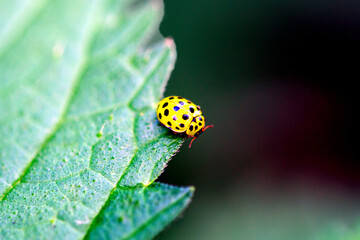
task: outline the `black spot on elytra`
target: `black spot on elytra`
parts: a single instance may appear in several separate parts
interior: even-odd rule
[[[202,123],[199,123],[199,126],[202,126]]]
[[[180,125],[181,128],[185,127],[185,126],[182,122]]]
[[[189,119],[189,116],[187,114],[183,114],[182,118],[185,120]]]
[[[195,113],[193,112],[195,111],[193,107],[190,107],[189,109],[191,113]]]
[[[202,118],[200,116],[199,120],[202,121]]]
[[[179,100],[179,104],[184,105],[184,102],[180,101]]]
[[[165,109],[164,114],[166,116],[170,115],[169,114],[169,110],[167,109]]]
[[[180,130],[178,129],[180,128],[176,127],[177,130]]]
[[[194,130],[193,129],[193,125],[192,125],[189,127],[190,131]]]
[[[191,104],[191,102],[189,101],[186,102],[189,104]]]
[[[198,128],[198,126],[195,126],[195,132]]]
[[[197,106],[197,108],[200,112],[200,106]]]
[[[174,97],[170,97],[169,100],[175,99],[174,98]]]
[[[172,109],[174,109],[174,111],[177,111],[181,108],[177,106],[176,106]]]
[[[171,122],[169,121],[166,123],[170,126],[172,126]]]
[[[165,102],[162,107],[162,108],[166,108],[164,107],[168,106],[168,102]]]
[[[161,113],[159,113],[159,119],[163,118],[162,117]]]
[[[177,117],[175,116],[173,116],[173,120],[176,121],[177,119]]]
[[[183,97],[178,96],[178,99],[183,99]]]

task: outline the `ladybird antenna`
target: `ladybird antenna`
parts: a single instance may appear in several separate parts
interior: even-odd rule
[[[193,138],[190,143],[189,146],[189,148],[191,148],[192,142],[198,137],[193,137]]]
[[[209,128],[213,128],[215,126],[213,125],[209,125],[205,127],[202,132],[203,132],[207,129]]]

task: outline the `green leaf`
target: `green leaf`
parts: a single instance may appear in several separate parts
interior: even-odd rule
[[[183,188],[173,187],[166,185],[156,183],[146,188],[129,188],[125,187],[116,189],[103,209],[97,220],[93,223],[93,227],[87,236],[87,239],[147,239],[153,237],[162,229],[165,224],[169,222],[179,214],[189,202],[193,189],[189,188]]]
[[[0,239],[75,239],[103,237],[114,239],[130,238],[135,239],[151,238],[175,218],[189,203],[193,189],[172,187],[162,184],[153,183],[184,141],[159,125],[154,108],[162,95],[176,57],[173,41],[168,38],[146,48],[149,39],[157,32],[162,15],[162,4],[158,1],[112,1],[98,0],[84,1],[56,0],[48,1],[44,0],[0,1],[0,41],[0,151]]]

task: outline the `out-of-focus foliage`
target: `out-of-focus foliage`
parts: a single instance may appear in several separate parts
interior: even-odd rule
[[[176,184],[194,184],[198,190],[194,201],[184,219],[159,235],[159,239],[188,239],[207,240],[214,239],[295,240],[312,239],[325,227],[334,222],[352,229],[353,223],[360,219],[360,164],[358,153],[356,127],[358,123],[356,116],[358,90],[355,79],[360,79],[358,64],[360,33],[360,1],[284,0],[255,1],[251,0],[219,0],[181,1],[165,0],[165,16],[160,29],[163,34],[173,36],[176,42],[178,54],[176,66],[166,90],[167,95],[178,95],[188,98],[200,105],[208,123],[214,124],[215,128],[203,134],[190,151],[180,151],[160,177],[161,181]]]
[[[176,56],[174,44],[169,38],[144,49],[148,41],[156,32],[162,16],[162,3],[157,1],[146,1],[136,4],[132,1],[105,1],[101,0],[83,1],[58,0],[54,1],[32,1],[0,1],[0,113],[0,217],[0,239],[74,239],[103,237],[118,239],[127,237],[136,238],[151,238],[176,217],[190,201],[193,189],[174,187],[153,183],[184,140],[176,137],[158,124],[154,107],[162,95],[166,82],[173,67]]]
[[[314,240],[356,240],[360,239],[360,225],[358,224],[355,229],[350,229],[342,224],[340,223],[335,223],[337,224],[332,224],[332,226],[328,226],[327,228],[323,229],[319,235],[314,238]]]

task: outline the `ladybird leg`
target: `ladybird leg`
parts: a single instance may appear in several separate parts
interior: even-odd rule
[[[191,148],[192,143],[197,137],[194,136],[189,145],[189,148]]]

